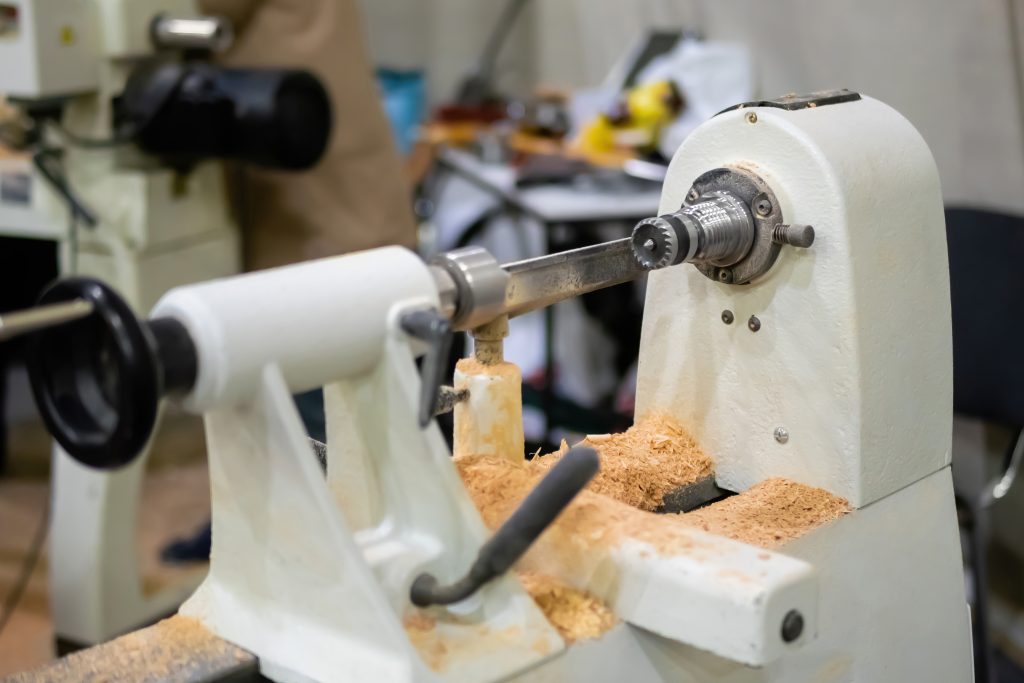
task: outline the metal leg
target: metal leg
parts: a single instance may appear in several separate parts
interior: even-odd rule
[[[1024,430],[1020,430],[1009,446],[1005,460],[1003,473],[986,486],[976,500],[968,503],[970,518],[967,530],[969,538],[972,570],[972,586],[974,594],[973,617],[973,629],[975,669],[975,678],[978,683],[992,683],[996,680],[991,639],[988,592],[989,578],[987,553],[990,539],[990,524],[989,509],[998,500],[1006,495],[1015,481],[1024,457]]]
[[[554,314],[555,306],[546,306],[544,310],[544,340],[545,360],[544,383],[541,399],[542,410],[544,414],[545,423],[542,441],[549,446],[553,445],[552,432],[552,418],[554,414],[555,392],[555,352],[554,348],[555,318]],[[541,223],[544,237],[544,248],[545,254],[553,253],[551,233],[555,226],[547,223]]]
[[[542,395],[542,408],[545,418],[545,424],[543,436],[543,442],[549,445],[553,444],[552,433],[552,418],[554,414],[555,392],[554,328],[554,305],[544,308],[545,365],[544,384]]]
[[[987,560],[988,538],[988,511],[982,506],[971,502],[968,506],[971,519],[968,529],[972,570],[972,588],[974,593],[973,616],[972,623],[975,669],[975,682],[980,683],[995,683],[993,676],[993,655],[990,639],[988,605],[988,564]]]

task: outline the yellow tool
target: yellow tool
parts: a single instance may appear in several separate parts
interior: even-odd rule
[[[579,151],[585,154],[600,154],[615,151],[629,151],[635,153],[644,153],[655,149],[662,129],[678,116],[685,106],[685,101],[678,89],[671,81],[664,80],[643,84],[623,93],[612,112],[601,113],[583,128],[573,145]]]

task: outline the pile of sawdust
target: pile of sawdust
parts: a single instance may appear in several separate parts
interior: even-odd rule
[[[527,591],[552,625],[556,628],[567,643],[600,637],[617,623],[617,619],[610,609],[602,602],[588,593],[573,588],[556,578],[547,575],[521,570],[517,575]]]
[[[243,668],[250,664],[255,672],[256,660],[254,655],[212,634],[197,619],[177,615],[147,628],[136,631],[95,647],[74,653],[39,670],[16,675],[4,680],[12,682],[61,681],[92,681],[108,683],[159,680],[198,680],[206,669]]]
[[[614,548],[631,539],[649,544],[653,551],[664,556],[682,555],[706,543],[691,532],[696,529],[766,548],[775,548],[847,513],[848,502],[823,490],[783,479],[769,479],[740,494],[687,514],[654,514],[666,493],[712,474],[714,465],[679,424],[664,415],[649,415],[624,434],[589,438],[582,443],[596,447],[601,457],[601,471],[533,545],[516,566],[522,580],[551,623],[569,640],[599,636],[615,624],[614,615],[599,599],[576,589],[589,586]],[[486,525],[494,530],[503,523],[555,462],[569,449],[564,445],[559,452],[522,463],[491,456],[458,456],[453,461]]]
[[[808,486],[780,478],[773,478],[761,482],[744,492],[703,508],[678,516],[685,523],[712,533],[766,548],[774,548],[803,535],[813,528],[845,515],[849,508],[846,501],[822,489]]]
[[[595,447],[601,458],[601,470],[587,488],[639,509],[653,511],[660,507],[667,493],[713,474],[713,463],[681,425],[669,416],[653,412],[644,417],[626,432],[619,434],[589,436],[580,444]],[[543,471],[551,468],[569,448],[563,441],[563,447],[557,452],[534,459],[530,464]]]
[[[584,575],[587,566],[595,566],[601,559],[596,549],[613,547],[630,538],[646,542],[663,555],[681,554],[699,544],[689,532],[694,528],[767,548],[777,547],[845,514],[848,509],[846,501],[823,490],[782,479],[770,479],[740,494],[687,514],[655,514],[638,509],[593,491],[583,491],[542,535],[522,560],[521,568],[534,569],[562,577],[566,568],[573,575]],[[499,457],[456,457],[455,463],[471,497],[487,525],[493,529],[503,523],[543,475],[543,471],[526,463],[514,464]]]
[[[521,562],[521,568],[564,576],[561,571],[552,571],[553,567],[576,567],[574,573],[585,573],[586,564],[600,561],[596,556],[589,560],[591,550],[597,547],[610,548],[629,537],[648,542],[663,554],[675,554],[691,548],[693,544],[690,526],[680,524],[677,515],[660,515],[640,510],[602,494],[584,489],[535,543]],[[455,457],[455,463],[471,497],[488,527],[495,529],[507,519],[544,474],[543,470],[526,463],[515,463],[493,456]]]

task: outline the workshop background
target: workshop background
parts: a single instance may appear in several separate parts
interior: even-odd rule
[[[362,0],[365,37],[411,183],[423,255],[465,244],[484,244],[504,262],[628,234],[635,218],[657,211],[658,181],[590,174],[573,165],[538,169],[528,184],[518,185],[499,134],[477,131],[469,140],[437,131],[497,24],[507,27],[495,64],[492,90],[527,111],[525,103],[570,100],[569,124],[585,125],[618,94],[624,70],[653,33],[670,34],[703,47],[678,62],[706,72],[685,75],[700,91],[683,95],[692,106],[712,106],[720,97],[769,98],[783,94],[846,87],[882,100],[906,116],[924,136],[938,164],[946,205],[953,274],[957,409],[954,433],[954,472],[961,508],[969,595],[976,600],[978,559],[987,558],[988,625],[997,654],[998,681],[1024,680],[1024,576],[1023,486],[1010,486],[1022,449],[1015,449],[1024,421],[1024,389],[1019,349],[1024,306],[1024,124],[1024,5],[1018,0],[832,0],[823,3],[806,0],[531,0],[517,13],[498,0]],[[509,338],[506,356],[524,368],[527,442],[541,449],[579,432],[620,430],[629,424],[635,353],[628,341],[639,332],[643,288],[626,284],[604,298],[561,303],[553,314],[533,313]],[[53,656],[44,552],[22,594],[18,585],[46,505],[49,443],[32,405],[24,373],[14,350],[5,389],[6,454],[0,474],[0,620],[0,676],[45,662]],[[171,410],[163,430],[170,435],[150,462],[139,528],[139,557],[150,585],[168,585],[203,568],[161,563],[160,548],[199,529],[209,512],[200,422]],[[29,245],[1,271],[11,300],[26,305],[46,280],[56,275],[53,246]],[[545,186],[584,194],[621,193],[617,215],[607,220],[569,196],[537,195],[554,203],[554,217],[502,194]],[[5,275],[22,269],[26,253],[40,270],[17,282]]]

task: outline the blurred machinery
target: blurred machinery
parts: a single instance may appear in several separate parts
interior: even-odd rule
[[[400,248],[389,248],[174,289],[141,321],[110,288],[90,278],[62,281],[43,295],[44,306],[78,306],[75,321],[35,333],[30,371],[41,410],[63,448],[88,466],[109,467],[130,463],[149,438],[161,396],[205,415],[213,496],[213,551],[210,576],[180,611],[259,659],[260,672],[276,681],[364,681],[624,680],[639,681],[970,681],[971,647],[950,474],[951,356],[948,285],[938,178],[930,152],[913,127],[889,106],[852,92],[840,91],[742,105],[707,122],[678,150],[664,186],[660,216],[641,221],[630,238],[501,266],[481,248],[449,252],[430,265]],[[614,547],[566,536],[576,561],[561,564],[561,579],[602,599],[620,620],[598,640],[564,642],[508,570],[595,474],[595,453],[582,447],[566,454],[489,539],[432,418],[441,396],[456,407],[456,450],[521,459],[514,372],[498,371],[509,318],[583,293],[631,280],[650,271],[638,384],[638,414],[666,413],[687,427],[714,460],[717,486],[740,493],[774,476],[821,488],[848,501],[849,513],[773,551],[695,527],[675,532],[680,545],[670,553],[635,526]],[[308,445],[290,393],[326,383],[329,445],[325,480]],[[440,391],[442,360],[452,328],[473,331],[477,364],[460,367],[460,393]],[[409,638],[409,623],[425,624],[428,640]],[[413,359],[425,354],[421,376]]]
[[[24,179],[27,190],[12,199],[32,208],[60,236],[60,270],[67,275],[94,275],[112,283],[134,310],[148,310],[165,291],[182,284],[228,275],[240,270],[239,234],[228,205],[224,169],[214,160],[229,159],[283,169],[303,169],[317,162],[330,132],[330,102],[320,82],[308,72],[282,69],[224,69],[209,63],[210,56],[232,45],[232,26],[222,18],[200,16],[193,0],[5,0],[0,6],[0,90],[21,114],[7,129],[31,156],[34,173]],[[135,549],[136,509],[145,457],[118,473],[96,472],[71,459],[55,448],[50,566],[52,603],[58,644],[76,645],[100,642],[174,610],[195,585],[178,586],[152,596],[143,595]]]

